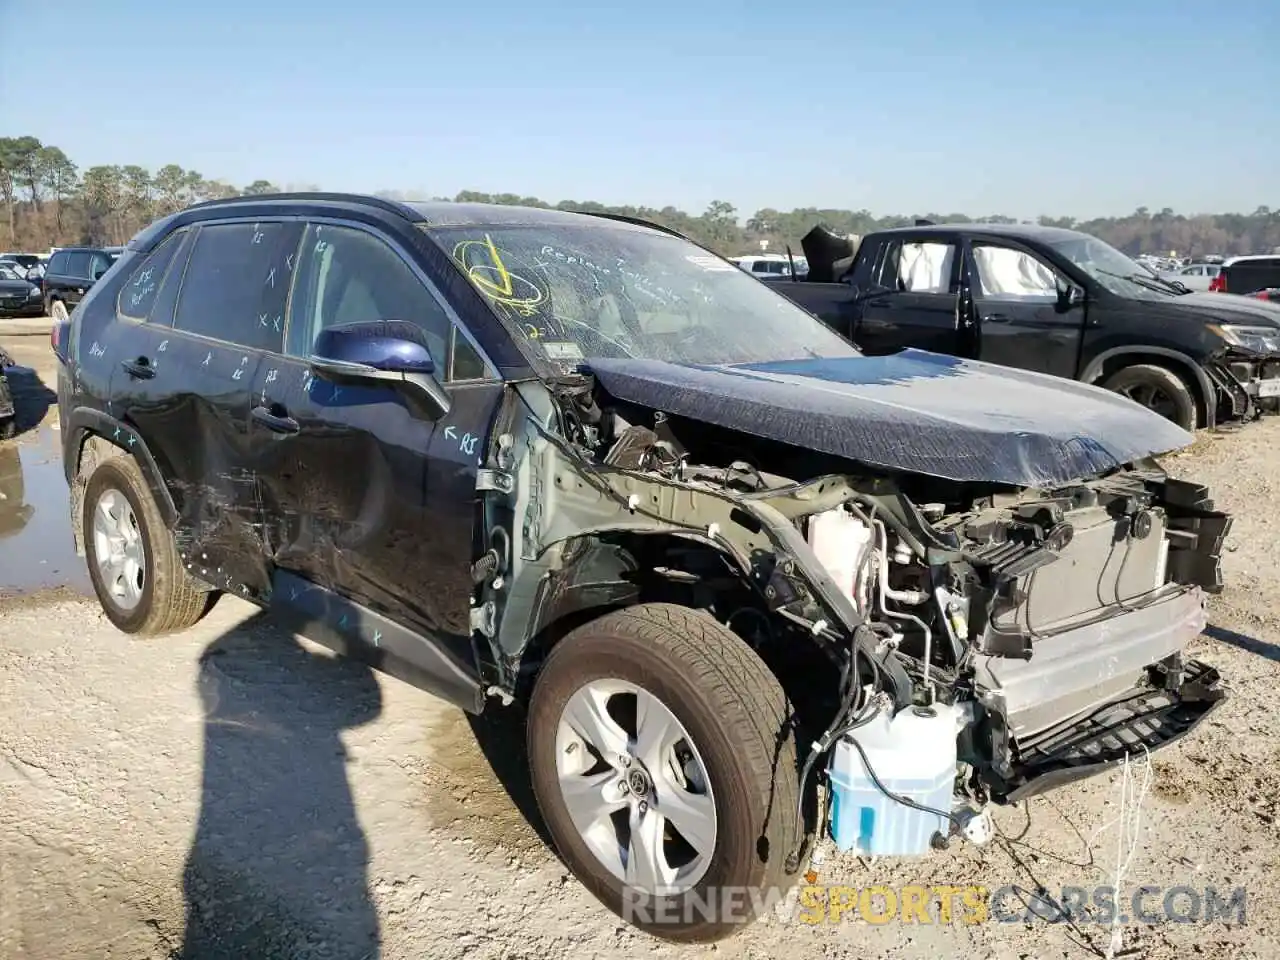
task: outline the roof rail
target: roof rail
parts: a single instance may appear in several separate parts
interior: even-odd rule
[[[334,192],[283,192],[276,193],[245,195],[207,200],[188,206],[184,210],[201,209],[229,204],[263,201],[324,201],[356,203],[377,208],[387,212],[417,220],[423,219],[421,215],[411,207],[404,203],[370,195]]]
[[[673,229],[643,218],[603,211],[570,211],[572,212],[650,228],[678,238],[694,242],[691,238]]]

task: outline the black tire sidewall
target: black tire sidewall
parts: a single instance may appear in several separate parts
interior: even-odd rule
[[[156,555],[149,522],[142,498],[149,494],[138,491],[133,477],[111,459],[100,464],[92,473],[87,483],[82,508],[81,526],[90,578],[104,612],[115,626],[125,632],[135,632],[145,623],[153,605]],[[124,610],[115,603],[102,580],[97,561],[92,524],[92,517],[102,493],[108,489],[117,490],[128,501],[138,525],[143,548],[144,566],[144,582],[140,602],[131,610]]]
[[[686,917],[686,902],[710,888],[717,895],[709,901],[713,910],[720,908],[719,889],[757,887],[769,873],[757,848],[763,825],[757,822],[744,789],[752,789],[751,774],[739,761],[731,735],[708,697],[679,670],[679,665],[625,637],[603,632],[592,637],[589,646],[580,642],[557,649],[540,678],[530,704],[528,727],[531,776],[542,814],[560,852],[580,881],[601,901],[639,928],[673,940],[710,940],[750,919],[749,904],[737,903],[734,921],[714,921],[689,927],[667,922],[649,923],[623,913],[624,884],[607,869],[583,841],[564,804],[556,775],[555,736],[564,705],[577,690],[593,680],[614,679],[636,684],[661,701],[688,731],[706,768],[714,797],[717,820],[717,844],[707,871],[694,888],[679,896],[645,900],[639,907],[657,916]],[[783,860],[789,851],[768,851],[769,860]],[[769,816],[794,816],[794,812],[771,810]],[[691,915],[702,920],[696,908]]]
[[[1177,374],[1162,367],[1141,366],[1125,368],[1108,379],[1106,386],[1114,392],[1119,392],[1119,387],[1142,383],[1155,385],[1171,399],[1177,410],[1177,417],[1171,421],[1192,432],[1197,428],[1199,416],[1195,398],[1186,384]]]

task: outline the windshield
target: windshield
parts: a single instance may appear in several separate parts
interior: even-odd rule
[[[430,233],[511,328],[550,362],[570,368],[586,358],[634,358],[698,364],[729,364],[816,357],[857,356],[857,350],[809,314],[735,266],[682,239],[634,227],[591,221],[585,223],[430,228]]]
[[[7,266],[0,266],[0,279],[9,280],[17,280],[24,279],[16,272],[11,268]]]
[[[1154,271],[1106,243],[1092,236],[1078,235],[1062,240],[1050,241],[1049,245],[1112,293],[1125,298],[1162,300],[1179,294],[1165,285]]]

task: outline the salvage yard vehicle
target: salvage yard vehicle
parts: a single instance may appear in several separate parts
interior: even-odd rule
[[[57,250],[51,255],[43,280],[44,313],[57,321],[65,321],[86,293],[106,272],[121,254],[120,248],[110,247],[65,247]]]
[[[775,283],[774,288],[811,312],[871,355],[886,355],[911,346],[1101,385],[1129,397],[1189,430],[1280,411],[1280,310],[1267,303],[1192,291],[1147,269],[1102,241],[1077,231],[1039,226],[980,224],[917,225],[867,235],[848,269],[836,276],[828,266],[839,251],[833,235],[818,226],[802,240],[810,265],[809,282]]]
[[[44,315],[44,307],[40,286],[26,279],[12,268],[0,264],[0,317],[17,316],[34,316],[39,317]]]
[[[1115,393],[1058,378],[915,350],[872,358],[728,261],[668,230],[623,217],[449,202],[412,203],[338,194],[287,194],[200,203],[146,228],[57,331],[59,413],[76,536],[105,615],[124,632],[161,635],[196,623],[220,591],[263,605],[294,630],[478,714],[496,699],[527,707],[527,754],[539,807],[563,859],[596,898],[640,928],[673,940],[716,940],[742,925],[759,906],[741,894],[784,890],[795,881],[819,831],[868,854],[923,854],[951,834],[980,840],[989,802],[1012,803],[1181,738],[1222,702],[1217,672],[1184,652],[1204,626],[1203,594],[1221,589],[1219,553],[1230,522],[1197,483],[1167,477],[1152,456],[1190,443],[1186,431]]]
[[[1280,286],[1280,255],[1245,255],[1229,258],[1223,265],[1209,288],[1211,292],[1216,292],[1248,295],[1260,289]]]

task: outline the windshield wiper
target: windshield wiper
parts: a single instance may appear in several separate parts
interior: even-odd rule
[[[1137,274],[1120,274],[1106,270],[1098,269],[1099,273],[1133,283],[1155,292],[1168,293],[1174,288],[1167,281],[1163,281],[1153,275],[1145,276]]]

